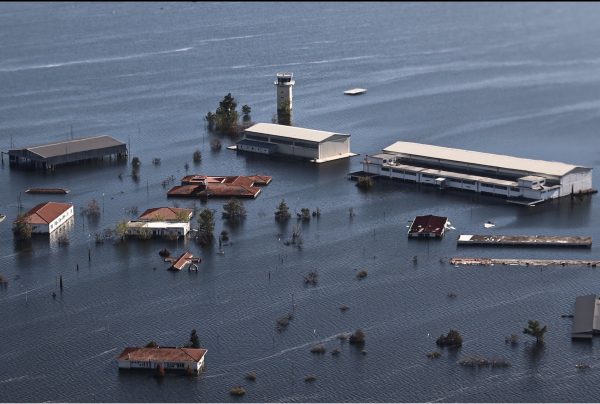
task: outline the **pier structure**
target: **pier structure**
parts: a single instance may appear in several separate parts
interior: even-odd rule
[[[51,170],[60,165],[108,157],[122,158],[127,156],[127,145],[109,136],[96,136],[86,138],[74,139],[66,141],[22,148],[13,148],[8,151],[9,158],[9,162],[12,167],[25,167],[46,169]]]
[[[530,206],[549,200],[571,195],[593,193],[597,191],[592,188],[592,168],[560,162],[537,160],[416,143],[399,141],[383,149],[382,153],[366,156],[363,162],[363,169],[361,174],[433,185],[441,189],[450,188],[503,197],[509,202]]]
[[[549,236],[535,235],[531,236],[525,235],[460,235],[457,241],[457,245],[500,246],[512,246],[535,247],[578,247],[591,248],[592,244],[592,237],[586,236]]]
[[[491,258],[471,258],[455,257],[450,260],[451,265],[493,266],[496,265],[521,266],[538,266],[542,267],[549,266],[577,266],[596,267],[600,264],[600,260],[579,260],[567,259],[563,260],[559,259],[519,259],[501,258],[497,259]]]

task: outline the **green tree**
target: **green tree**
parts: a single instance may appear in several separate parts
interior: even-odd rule
[[[289,208],[284,199],[282,199],[275,212],[275,219],[278,221],[284,221],[288,220],[291,216],[289,212]]]
[[[200,348],[200,342],[196,329],[193,329],[191,332],[189,346],[192,348]]]
[[[542,328],[538,320],[530,320],[529,319],[527,328],[524,328],[523,333],[526,334],[533,336],[536,338],[536,342],[539,343],[543,342],[544,334],[545,334],[547,330],[547,326],[543,326]]]
[[[251,117],[250,118],[251,108],[247,105],[243,105],[242,108],[243,118],[242,118],[244,122],[250,121]]]
[[[211,242],[214,236],[213,234],[215,225],[214,214],[212,210],[208,208],[204,208],[198,216],[198,223],[199,227],[198,236],[198,241],[202,244],[207,244]]]
[[[185,210],[181,210],[183,211],[178,211],[176,214],[176,219],[174,219],[178,222],[187,222],[190,220],[189,215],[189,211]]]
[[[451,329],[446,336],[442,334],[436,341],[436,344],[440,346],[461,347],[463,340],[461,334],[457,330]]]
[[[238,220],[243,219],[246,215],[246,210],[242,202],[232,197],[227,203],[223,205],[224,212],[222,214],[223,218],[228,219],[234,220]]]
[[[12,230],[16,239],[22,240],[26,239],[30,239],[32,234],[32,225],[28,222],[26,214],[19,214],[13,223]]]
[[[127,234],[128,229],[127,225],[128,221],[126,220],[122,220],[120,221],[119,221],[115,228],[115,232],[117,236],[118,236],[120,240],[124,240]]]

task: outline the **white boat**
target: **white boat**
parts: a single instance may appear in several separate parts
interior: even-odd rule
[[[344,94],[349,95],[357,95],[365,93],[368,90],[361,88],[356,88],[345,91],[344,90]]]
[[[6,217],[6,215],[0,214],[0,222],[4,221],[4,220]]]

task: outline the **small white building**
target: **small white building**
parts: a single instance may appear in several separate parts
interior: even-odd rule
[[[312,162],[319,163],[355,156],[356,154],[350,152],[350,135],[269,123],[258,123],[245,130],[243,139],[237,143],[236,150],[267,154],[274,154],[292,156],[307,159]]]
[[[33,234],[49,234],[57,230],[62,225],[74,217],[74,209],[72,204],[66,203],[50,202],[46,202],[37,205],[27,212],[25,215],[27,221],[31,226]]]
[[[193,213],[192,209],[178,208],[162,207],[148,209],[139,216],[138,220],[130,221],[127,224],[127,234],[131,236],[146,237],[169,237],[176,238],[184,236],[188,234],[190,230],[190,221]]]
[[[504,197],[510,202],[528,205],[573,194],[592,192],[592,168],[551,161],[536,160],[408,142],[397,142],[383,149],[383,153],[367,156],[363,161],[363,171],[369,174],[427,184],[437,185],[441,188],[454,188]]]
[[[192,371],[198,374],[204,367],[204,358],[207,352],[207,349],[167,347],[141,348],[135,347],[127,347],[122,352],[117,359],[119,369],[144,369],[149,370],[156,369],[159,365],[165,370],[171,370]]]

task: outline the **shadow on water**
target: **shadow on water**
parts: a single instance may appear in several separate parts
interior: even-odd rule
[[[527,344],[524,349],[524,356],[526,361],[530,366],[530,368],[537,368],[537,367],[544,356],[546,350],[546,346],[544,342],[539,343],[534,341]]]

